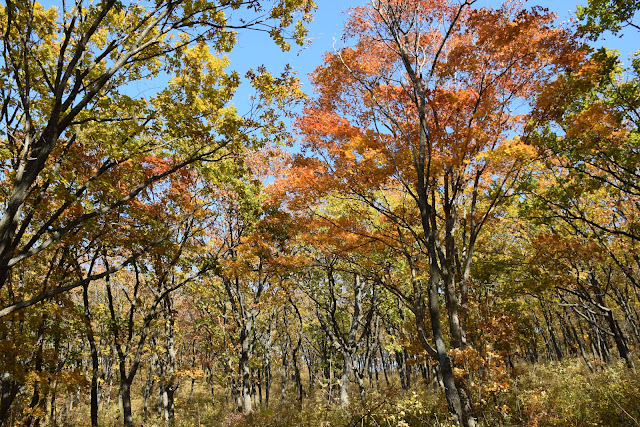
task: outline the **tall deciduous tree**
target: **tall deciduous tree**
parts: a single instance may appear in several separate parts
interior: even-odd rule
[[[308,21],[314,4],[311,0],[251,2],[231,1],[166,1],[125,4],[112,0],[95,3],[80,0],[47,9],[37,1],[8,1],[0,10],[0,30],[2,34],[2,58],[0,62],[0,97],[2,192],[3,211],[0,217],[0,289],[3,293],[0,311],[2,316],[84,284],[79,282],[60,283],[37,291],[13,292],[21,287],[12,271],[33,257],[53,249],[67,236],[88,228],[91,222],[125,205],[150,186],[185,166],[201,161],[216,160],[238,150],[240,145],[249,141],[251,132],[260,127],[257,122],[240,117],[228,104],[239,81],[237,74],[223,72],[227,62],[218,55],[232,49],[238,29],[267,30],[276,43],[287,50],[290,38],[302,43],[305,32],[301,23],[294,24],[297,15]],[[164,75],[175,76],[167,89],[152,97],[137,96],[132,89],[136,83]],[[269,92],[277,82],[262,70],[251,75],[262,92]],[[152,169],[152,174],[144,173],[134,165],[144,165],[146,155],[169,160],[164,167]],[[137,173],[137,179],[118,181],[122,169]],[[273,132],[277,127],[270,123],[263,128]],[[210,54],[205,41],[217,55]],[[79,166],[83,173],[74,173]]]
[[[546,238],[557,242],[556,247],[576,248],[580,246],[591,249],[589,256],[576,256],[588,260],[598,254],[597,261],[581,263],[577,260],[570,260],[575,273],[574,283],[559,290],[559,298],[577,314],[595,324],[587,314],[599,313],[607,320],[605,328],[613,339],[620,355],[631,369],[635,368],[626,334],[632,335],[637,321],[631,308],[633,304],[629,288],[636,293],[640,290],[638,248],[640,241],[640,172],[637,166],[640,160],[640,62],[637,57],[625,71],[616,53],[601,47],[589,59],[560,77],[539,94],[530,125],[532,132],[531,140],[545,159],[531,175],[535,177],[528,193],[525,215],[533,216],[548,226]],[[595,41],[606,29],[618,34],[626,25],[636,35],[638,27],[632,20],[639,6],[635,1],[616,2],[590,1],[588,7],[580,8],[578,14],[583,20],[582,29]],[[629,329],[620,326],[616,305],[625,318]],[[562,257],[555,255],[554,264],[563,265]]]
[[[417,303],[427,307],[431,333],[423,342],[426,350],[438,360],[450,410],[461,424],[476,425],[473,403],[468,390],[468,375],[462,363],[466,354],[473,350],[466,331],[473,256],[478,236],[498,203],[511,194],[522,163],[533,153],[513,135],[522,129],[525,108],[523,100],[554,76],[558,69],[581,57],[565,30],[550,27],[553,16],[540,9],[521,11],[506,3],[501,9],[470,9],[472,2],[428,2],[409,0],[380,0],[355,9],[346,28],[347,40],[354,43],[325,57],[325,64],[314,72],[313,80],[319,97],[309,104],[298,124],[307,148],[315,159],[300,160],[299,177],[322,191],[346,192],[394,221],[398,219],[379,196],[389,187],[400,188],[413,202],[413,212],[420,220],[420,230],[412,235],[426,260],[423,272],[413,269],[416,286],[425,290]],[[440,320],[443,310],[448,321],[449,341]],[[459,361],[451,360],[451,348],[459,355]],[[439,297],[444,293],[444,306]]]

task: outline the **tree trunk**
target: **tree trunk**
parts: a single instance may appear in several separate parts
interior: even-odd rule
[[[90,400],[90,410],[91,426],[98,426],[98,388],[99,366],[99,362],[97,349],[94,335],[88,295],[88,284],[83,287],[83,298],[85,321],[87,338],[89,343],[92,365]]]
[[[350,403],[348,388],[349,384],[349,379],[351,375],[352,369],[352,362],[349,355],[345,354],[344,357],[343,369],[340,386],[340,406],[344,409],[348,407]]]
[[[154,351],[149,366],[147,378],[145,384],[143,388],[143,416],[146,421],[146,417],[147,418],[149,410],[149,400],[153,393],[154,383],[154,367],[157,363],[157,356]]]
[[[588,368],[591,372],[595,372],[592,365],[587,357],[583,342],[578,333],[571,318],[571,315],[566,306],[565,307],[565,313],[567,317],[567,322],[575,340],[578,346],[579,351],[582,358]]]
[[[268,408],[269,406],[270,397],[271,379],[271,367],[270,360],[268,359],[264,368],[265,370],[265,407]]]
[[[400,379],[402,389],[405,391],[409,390],[409,385],[407,381],[407,370],[406,365],[404,359],[404,353],[398,350],[394,353],[398,368],[398,372]]]
[[[294,372],[294,380],[296,388],[296,399],[299,406],[303,405],[302,404],[304,392],[298,360],[297,352],[298,350],[298,346],[293,350],[292,359],[293,366]]]
[[[131,383],[126,379],[121,379],[120,390],[119,395],[121,401],[123,416],[123,422],[125,427],[132,427],[133,425],[132,413],[131,400],[131,394],[130,396],[131,388]]]
[[[432,330],[432,334],[434,338],[440,371],[442,376],[446,399],[450,411],[455,417],[455,421],[459,423],[463,421],[462,405],[455,381],[451,364],[446,347],[441,327],[438,285],[439,278],[435,272],[432,272],[429,289],[429,308]]]
[[[381,366],[384,376],[387,387],[389,387],[390,386],[390,382],[388,376],[385,358],[384,357],[382,344],[379,341],[378,347],[380,355]]]
[[[598,293],[596,297],[600,306],[601,310],[605,312],[605,317],[610,330],[612,332],[615,344],[620,356],[625,362],[628,368],[635,372],[635,368],[625,337],[616,320],[613,316],[612,310],[606,307],[604,299],[601,293]]]
[[[551,341],[556,356],[558,361],[562,360],[563,355],[559,346],[552,324],[551,313],[547,313],[546,309],[541,299],[540,304],[547,328]]]
[[[240,336],[241,345],[239,363],[239,374],[241,378],[239,384],[239,390],[241,406],[241,410],[245,415],[249,415],[252,413],[251,390],[251,373],[249,365],[251,346],[251,340],[252,324],[251,320],[247,320],[243,326]]]
[[[176,365],[176,355],[174,333],[175,335],[174,323],[173,305],[169,295],[167,295],[164,302],[165,308],[164,312],[166,317],[165,326],[166,343],[165,344],[165,357],[162,362],[164,366],[163,373],[162,401],[163,413],[163,417],[167,426],[173,426],[175,417],[174,408],[174,396],[177,388],[175,375]]]
[[[281,375],[281,395],[280,399],[281,403],[285,402],[286,393],[286,389],[288,378],[288,361],[287,346],[285,342],[282,358]]]

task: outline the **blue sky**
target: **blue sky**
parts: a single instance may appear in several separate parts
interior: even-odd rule
[[[238,42],[229,57],[231,61],[229,69],[238,71],[243,76],[249,68],[256,68],[263,64],[274,74],[279,74],[288,63],[299,74],[305,92],[312,95],[312,88],[306,76],[322,63],[323,53],[333,50],[334,39],[338,41],[339,46],[344,24],[348,17],[346,11],[350,8],[368,3],[368,0],[316,0],[318,6],[313,22],[308,25],[311,44],[303,48],[293,45],[289,52],[281,52],[264,32],[241,31],[238,35]],[[523,7],[543,6],[558,15],[558,23],[566,23],[574,17],[577,4],[586,5],[588,0],[533,0],[523,3]],[[595,45],[618,49],[625,64],[630,64],[629,55],[640,48],[640,44],[636,40],[638,36],[637,32],[621,38],[609,35]],[[164,87],[167,82],[166,78],[159,77],[155,79],[133,83],[129,89],[133,96],[151,95]],[[241,114],[247,112],[249,99],[252,93],[251,87],[244,82],[233,100]],[[476,0],[475,8],[486,6],[499,7],[503,0]],[[62,5],[60,0],[41,0],[46,7]]]
[[[242,75],[250,68],[254,68],[264,63],[272,73],[279,73],[288,62],[298,72],[303,83],[303,90],[311,95],[312,89],[306,76],[316,67],[322,63],[322,56],[325,52],[333,50],[334,40],[339,40],[342,34],[342,30],[347,17],[345,11],[349,8],[365,4],[368,0],[316,0],[318,7],[313,22],[309,25],[311,45],[303,49],[293,45],[291,51],[283,53],[262,33],[245,32],[238,35],[238,43],[230,56],[232,69],[238,70]],[[575,16],[576,4],[587,5],[587,0],[537,0],[524,3],[525,9],[537,5],[547,8],[558,15],[558,22],[567,22]],[[633,34],[620,38],[610,35],[598,44],[620,50],[625,63],[629,63],[627,59],[631,52],[640,48],[639,44],[633,40],[638,36]],[[250,88],[244,88],[239,90],[236,100],[241,113],[243,109],[242,105],[250,95]],[[490,6],[497,7],[503,2],[495,0],[477,0],[474,7]]]

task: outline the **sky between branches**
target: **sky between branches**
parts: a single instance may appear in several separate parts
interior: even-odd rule
[[[303,49],[294,45],[289,52],[282,52],[263,34],[252,32],[245,32],[239,35],[238,43],[230,56],[232,68],[237,69],[242,75],[250,68],[263,64],[274,73],[280,72],[288,62],[299,73],[305,93],[312,94],[312,89],[307,76],[317,67],[322,64],[323,53],[334,50],[334,45],[340,48],[343,27],[348,17],[348,9],[365,4],[368,0],[317,0],[318,8],[314,16],[314,20],[309,26],[309,37],[311,44]],[[587,0],[534,0],[523,3],[523,8],[530,8],[538,5],[558,14],[558,23],[564,23],[568,25],[570,20],[575,18],[576,5],[587,6]],[[608,34],[597,45],[619,50],[625,65],[630,64],[629,55],[639,47],[632,36],[618,37]],[[477,0],[473,7],[478,8],[485,6],[499,7],[502,1],[494,0]],[[246,88],[238,93],[238,108],[242,111],[241,104],[247,100],[251,92]]]

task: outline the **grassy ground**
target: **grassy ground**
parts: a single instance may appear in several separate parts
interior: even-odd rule
[[[571,361],[562,363],[517,366],[507,390],[487,392],[474,396],[474,400],[480,403],[480,425],[488,426],[640,426],[640,376],[628,370],[622,363],[603,367],[592,373],[581,362]],[[189,388],[186,384],[179,390],[176,401],[176,426],[258,426],[262,427],[277,426],[446,426],[451,425],[443,393],[434,391],[417,380],[412,390],[404,392],[396,385],[383,389],[370,391],[366,402],[361,402],[354,388],[352,396],[353,404],[346,410],[342,410],[336,405],[328,405],[325,391],[318,390],[305,398],[301,407],[294,403],[280,404],[279,395],[272,397],[270,408],[258,407],[252,416],[246,417],[236,413],[225,401],[222,388],[216,394],[216,405],[212,404],[211,396],[204,384],[197,384],[191,402],[187,402]],[[164,422],[154,411],[144,418],[141,398],[133,398],[134,425],[153,426],[164,426]],[[102,408],[100,412],[101,426],[121,425],[121,414],[117,408],[117,399],[113,398],[110,405]],[[89,424],[89,407],[82,403],[74,411],[70,424],[80,426]],[[152,398],[151,406],[156,402]]]

